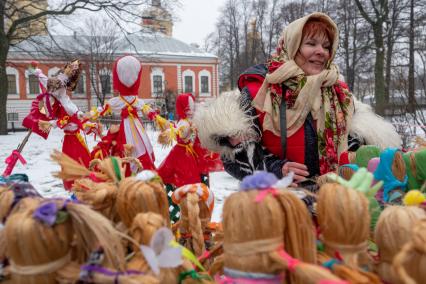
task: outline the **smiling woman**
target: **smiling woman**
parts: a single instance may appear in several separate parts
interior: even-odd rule
[[[293,171],[295,183],[309,183],[305,180],[337,170],[341,153],[348,151],[348,137],[350,124],[354,110],[354,104],[352,96],[344,82],[339,81],[339,71],[333,61],[338,45],[338,28],[330,17],[325,14],[316,12],[292,22],[284,29],[276,51],[267,63],[251,67],[239,76],[238,85],[241,92],[239,99],[235,101],[241,111],[238,115],[235,114],[237,107],[225,105],[200,111],[195,123],[202,124],[204,128],[200,130],[199,134],[203,144],[211,144],[214,137],[222,136],[218,143],[227,137],[229,147],[238,152],[240,158],[245,150],[244,164],[254,164],[253,168],[258,170],[262,168],[274,173],[279,178]],[[221,134],[222,130],[209,129],[210,122],[205,121],[215,119],[227,124],[238,125],[238,121],[229,121],[230,113],[225,113],[231,109],[239,120],[251,121],[251,126],[260,131],[257,141],[247,141],[247,129],[237,129],[233,132]],[[224,161],[225,169],[231,174],[240,179],[251,172],[240,171],[242,161],[234,158]],[[259,151],[251,152],[248,146],[254,143]]]

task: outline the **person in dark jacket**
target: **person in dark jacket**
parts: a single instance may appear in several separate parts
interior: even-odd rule
[[[287,174],[291,171],[295,173],[294,180],[300,182],[308,178],[336,170],[340,153],[347,150],[348,126],[354,110],[352,96],[343,82],[339,81],[339,73],[337,67],[332,63],[338,44],[338,30],[334,22],[324,13],[314,13],[290,23],[279,40],[277,52],[265,65],[258,65],[250,68],[240,76],[238,83],[241,94],[241,105],[249,106],[243,109],[244,115],[254,117],[251,121],[250,128],[258,128],[260,133],[251,140],[236,134],[227,138],[232,147],[237,147],[241,144],[259,143],[262,147],[255,147],[257,157],[252,158],[262,160],[257,165],[275,173],[279,177]],[[232,166],[227,163],[224,154],[224,167],[232,172]],[[243,101],[251,100],[250,104]]]

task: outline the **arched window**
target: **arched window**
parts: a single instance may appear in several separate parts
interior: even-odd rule
[[[195,74],[192,70],[188,70],[188,69],[183,72],[182,73],[183,82],[184,92],[187,93],[192,93],[194,96],[195,88]]]
[[[163,95],[164,89],[164,83],[165,77],[163,69],[164,68],[154,67],[151,70],[151,91],[152,97],[158,97]]]
[[[199,92],[200,96],[211,96],[211,76],[210,72],[206,70],[201,70],[203,71],[199,72],[198,78],[199,80]]]
[[[26,94],[27,98],[35,98],[41,91],[38,77],[27,70],[25,72],[26,90]]]
[[[18,70],[12,67],[6,67],[6,71],[8,83],[8,98],[19,98],[19,74]]]

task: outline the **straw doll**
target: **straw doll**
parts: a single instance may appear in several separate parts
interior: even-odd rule
[[[151,212],[146,213],[140,213],[135,216],[131,227],[129,233],[136,242],[132,244],[135,254],[128,264],[128,268],[146,272],[152,272],[152,269],[146,259],[139,245],[149,246],[150,243],[155,233],[161,228],[167,227],[169,225],[161,215]],[[158,276],[161,283],[178,283],[180,278],[182,278],[187,271],[194,271],[191,263],[186,260],[182,260],[182,263],[174,267],[163,267],[163,263],[160,264],[159,274]],[[190,283],[191,277],[190,277],[182,283]],[[204,283],[207,280],[203,280]]]
[[[278,190],[272,187],[278,181],[272,173],[259,172],[254,175],[246,177],[241,184],[241,191],[230,195],[225,201],[223,212],[224,244],[223,264],[224,276],[220,278],[225,283],[241,283],[237,281],[265,281],[263,283],[317,283],[321,280],[335,280],[339,279],[325,269],[314,265],[316,261],[316,255],[314,227],[309,214],[303,202],[293,193],[286,190]],[[289,275],[283,276],[283,271],[288,271]]]
[[[408,152],[403,154],[403,158],[405,163],[408,178],[408,182],[407,186],[408,190],[415,189],[420,189],[423,183],[426,179],[426,148],[425,148],[414,151]]]
[[[214,206],[214,194],[204,183],[197,183],[183,186],[178,188],[173,192],[172,199],[174,203],[179,205],[181,212],[179,223],[179,230],[180,236],[178,240],[180,244],[186,247],[193,252],[197,257],[201,256],[204,252],[210,248],[212,236],[208,226],[211,219],[212,213]]]
[[[97,211],[101,213],[106,217],[114,222],[118,222],[118,215],[115,208],[116,197],[118,190],[118,185],[121,179],[125,177],[125,168],[123,159],[112,157],[102,160],[92,160],[91,165],[96,165],[97,171],[92,171],[77,163],[65,155],[58,152],[54,152],[51,157],[62,166],[62,170],[54,175],[65,180],[73,180],[75,181],[72,188],[74,194],[77,199],[87,204]]]
[[[410,234],[408,243],[403,246],[401,250],[395,257],[393,263],[393,267],[401,283],[408,284],[418,284],[423,283],[426,278],[426,272],[425,268],[426,262],[426,220],[423,219],[416,224]]]
[[[362,193],[350,188],[348,188],[336,183],[327,183],[321,187],[319,193],[317,201],[317,218],[321,235],[320,238],[324,245],[325,251],[329,256],[339,258],[348,266],[356,268],[360,266],[360,257],[366,255],[368,244],[370,219],[368,199]]]
[[[170,227],[170,222],[168,208],[168,203],[166,191],[160,178],[153,171],[143,171],[135,177],[128,177],[120,182],[116,202],[116,209],[120,219],[127,228],[131,227],[134,217],[139,213],[144,213],[153,212],[161,215],[167,223],[167,227]]]
[[[411,235],[411,230],[417,221],[426,218],[426,214],[422,209],[411,206],[406,207],[404,206],[389,206],[381,214],[375,230],[375,241],[378,247],[379,253],[379,262],[377,263],[376,270],[380,277],[385,281],[389,283],[394,283],[398,280],[395,276],[395,274],[392,268],[392,263],[395,256],[410,239]]]
[[[380,155],[380,162],[374,172],[374,178],[379,181],[383,181],[383,188],[378,195],[378,199],[385,203],[399,204],[403,203],[401,201],[406,190],[408,178],[406,172],[406,168],[404,160],[401,151],[395,148],[386,148]]]
[[[7,255],[10,261],[13,283],[57,283],[56,272],[69,264],[73,261],[82,264],[87,260],[91,252],[102,246],[104,254],[104,260],[102,264],[108,267],[123,271],[125,267],[124,251],[121,245],[119,236],[108,220],[85,205],[74,203],[59,199],[43,200],[27,199],[27,202],[19,204],[8,219],[4,227],[7,247]],[[77,279],[79,275],[68,275],[70,280]]]

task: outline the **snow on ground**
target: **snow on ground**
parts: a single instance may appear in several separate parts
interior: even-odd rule
[[[13,173],[24,173],[28,175],[30,181],[37,190],[45,197],[67,197],[68,193],[64,189],[61,180],[52,176],[52,173],[59,170],[59,166],[50,159],[50,155],[54,149],[61,150],[62,146],[63,132],[57,129],[53,129],[50,134],[47,140],[45,140],[36,134],[32,134],[24,148],[22,154],[28,164],[22,165],[19,161],[14,169]],[[212,221],[220,221],[222,209],[224,199],[238,188],[238,181],[225,172],[214,172],[210,174],[210,186],[215,195],[215,208],[213,214]],[[15,133],[10,133],[6,136],[0,136],[0,163],[2,163],[11,152],[15,149],[24,138],[27,132],[19,132]],[[158,166],[164,160],[171,148],[164,149],[161,145],[156,144],[158,133],[148,128],[147,132],[153,145],[156,159],[155,164]],[[91,135],[85,138],[90,149],[97,143]],[[0,168],[1,174],[5,167],[5,163]]]

